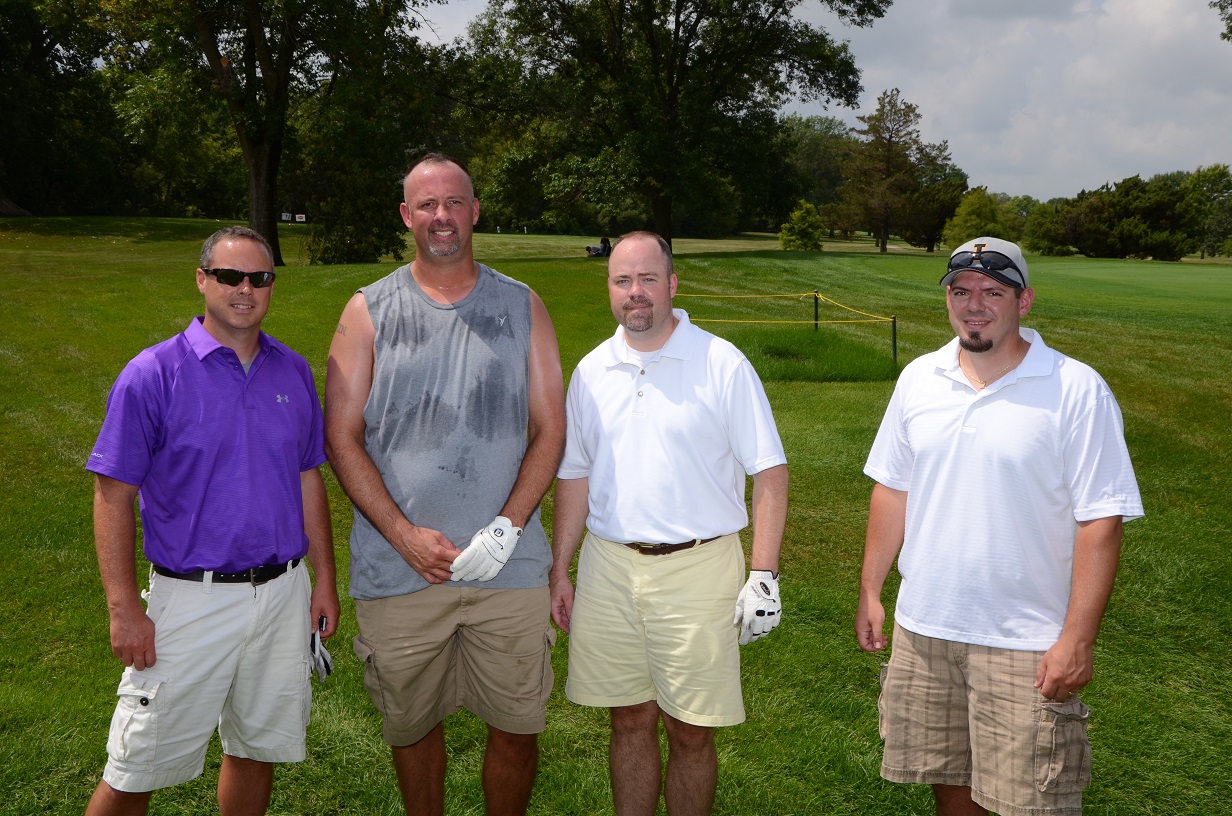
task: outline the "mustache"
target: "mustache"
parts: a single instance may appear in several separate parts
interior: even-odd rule
[[[653,306],[653,301],[645,297],[632,297],[626,301],[625,306],[626,309],[632,306],[644,306],[649,307]]]

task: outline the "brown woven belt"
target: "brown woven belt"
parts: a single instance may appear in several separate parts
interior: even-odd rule
[[[722,536],[715,536],[710,538],[696,539],[678,543],[653,543],[635,542],[623,543],[623,546],[633,549],[644,555],[664,555],[684,550],[713,541]]]

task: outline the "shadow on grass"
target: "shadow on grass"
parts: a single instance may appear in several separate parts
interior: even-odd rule
[[[897,377],[897,368],[889,351],[878,349],[836,330],[739,326],[704,322],[704,328],[730,341],[746,355],[763,381],[796,382],[858,382],[891,381]]]
[[[188,219],[129,217],[83,217],[30,218],[0,217],[0,232],[20,232],[46,237],[80,238],[85,237],[102,237],[123,238],[136,243],[153,243],[167,241],[200,241],[222,226],[245,223],[245,219]]]

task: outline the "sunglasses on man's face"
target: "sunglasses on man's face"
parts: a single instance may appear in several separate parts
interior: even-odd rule
[[[221,284],[233,287],[241,285],[244,279],[248,278],[254,288],[263,288],[273,284],[276,276],[274,272],[270,271],[244,272],[228,268],[201,268],[203,273],[214,276]]]
[[[949,261],[948,271],[952,272],[964,270],[976,267],[992,272],[1003,273],[1008,269],[1016,273],[1019,283],[1023,283],[1023,275],[1012,259],[1003,253],[992,251],[975,252],[965,251],[955,254]]]

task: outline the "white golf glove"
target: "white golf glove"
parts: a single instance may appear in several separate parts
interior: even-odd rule
[[[778,581],[770,571],[753,570],[737,598],[732,625],[740,627],[739,644],[745,645],[767,634],[778,625],[782,616],[782,607],[779,595]]]
[[[310,648],[310,654],[314,668],[319,679],[322,684],[334,669],[334,665],[330,654],[322,643],[319,630],[314,630],[311,637]]]
[[[471,580],[486,581],[493,579],[509,559],[523,531],[519,528],[513,526],[509,518],[497,516],[494,521],[474,535],[468,545],[452,564],[452,581],[467,581]]]

